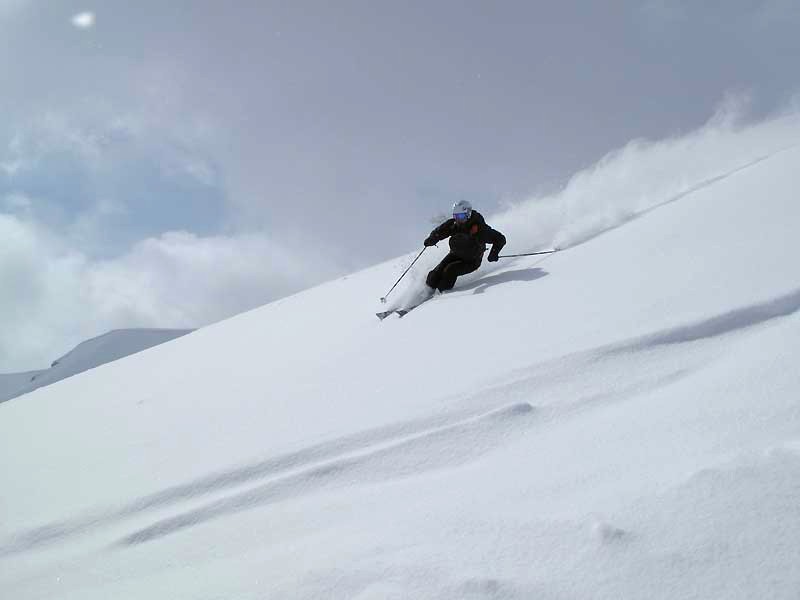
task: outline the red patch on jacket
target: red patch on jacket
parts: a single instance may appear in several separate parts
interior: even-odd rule
[[[477,224],[474,224],[470,229],[470,233],[471,235],[475,235],[478,233],[479,227]]]

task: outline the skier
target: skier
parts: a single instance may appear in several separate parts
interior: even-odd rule
[[[505,237],[499,232],[487,225],[482,215],[473,209],[468,201],[463,200],[453,204],[453,218],[446,221],[434,229],[424,241],[424,247],[432,246],[449,237],[450,252],[427,276],[426,282],[432,295],[437,288],[440,292],[452,289],[458,277],[476,270],[480,267],[487,243],[493,245],[486,260],[493,262],[498,260],[500,251],[506,243]]]

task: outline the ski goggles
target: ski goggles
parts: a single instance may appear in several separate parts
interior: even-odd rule
[[[454,213],[453,216],[454,220],[458,222],[464,222],[468,220],[470,215],[469,213],[465,212],[462,212],[458,213]]]

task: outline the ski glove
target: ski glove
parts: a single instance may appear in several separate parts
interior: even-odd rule
[[[489,262],[497,262],[499,258],[499,253],[493,250],[488,254],[487,260]]]
[[[433,246],[436,244],[438,240],[434,239],[433,236],[428,236],[424,241],[424,246],[427,247]]]

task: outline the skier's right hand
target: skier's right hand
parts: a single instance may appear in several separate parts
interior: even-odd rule
[[[433,236],[429,236],[423,242],[425,247],[427,247],[434,246],[437,242],[438,241],[433,238]]]

